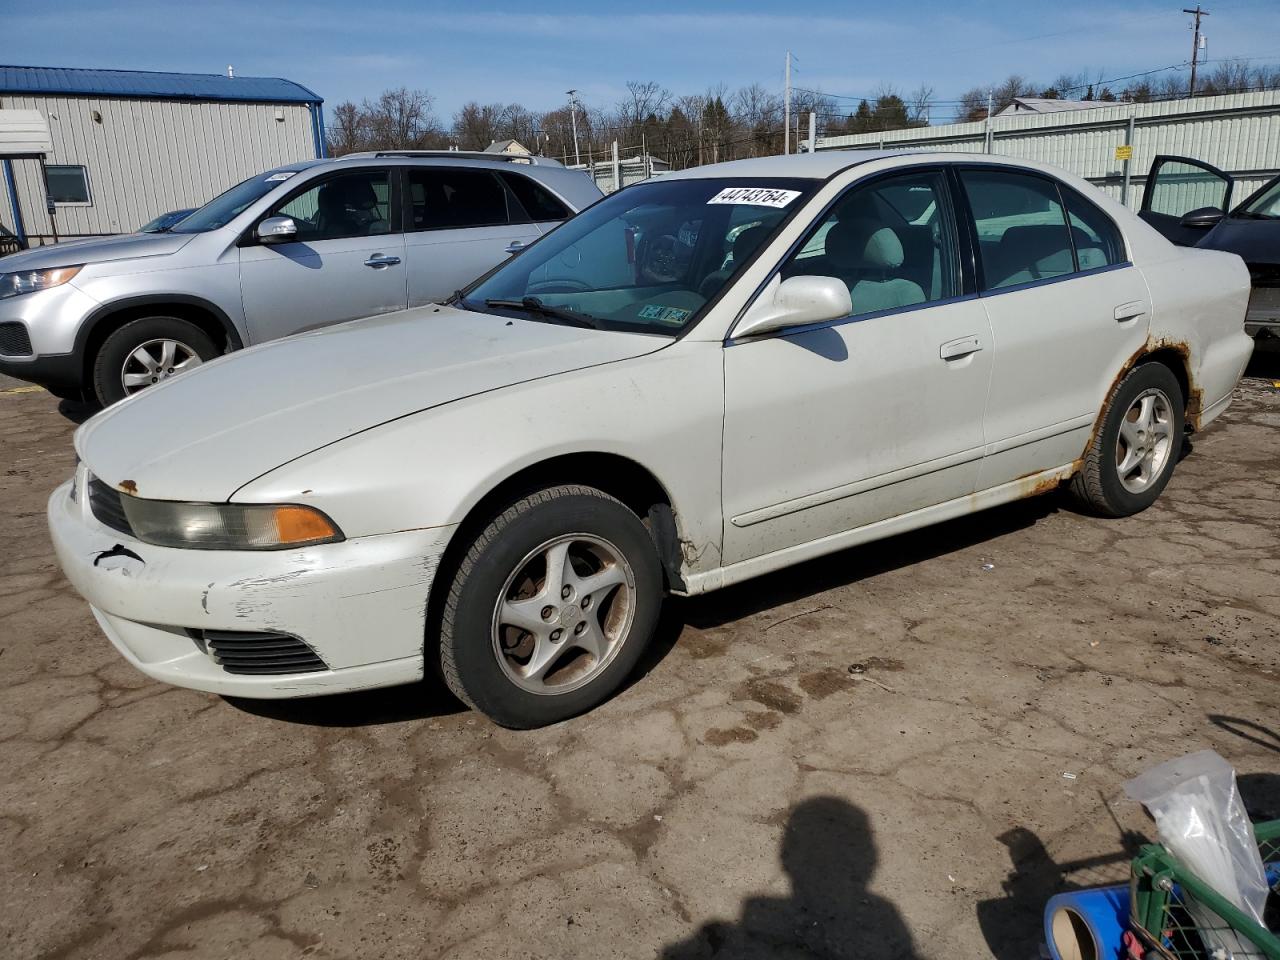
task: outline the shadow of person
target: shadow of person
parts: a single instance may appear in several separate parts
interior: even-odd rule
[[[910,931],[895,906],[867,889],[879,860],[867,814],[843,799],[825,796],[802,801],[789,815],[779,855],[792,887],[790,897],[752,897],[744,901],[739,922],[709,922],[687,939],[667,946],[660,955],[665,960],[694,960],[699,957],[720,960],[781,960],[785,958],[854,958],[861,960],[901,960],[917,956]]]

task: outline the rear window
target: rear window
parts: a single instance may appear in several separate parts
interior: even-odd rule
[[[520,174],[504,172],[501,176],[516,198],[530,220],[537,222],[567,219],[572,214],[564,204],[538,183],[527,177]],[[514,210],[512,220],[516,219]]]

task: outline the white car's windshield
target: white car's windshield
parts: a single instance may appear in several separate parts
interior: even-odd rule
[[[720,178],[658,180],[630,187],[595,204],[467,291],[459,303],[467,309],[510,310],[532,318],[599,327],[676,335],[696,320],[701,310],[773,234],[788,215],[802,205],[819,182],[806,179]]]
[[[199,233],[217,229],[225,225],[254,202],[279,186],[283,182],[291,178],[297,171],[293,170],[276,170],[264,173],[244,181],[222,193],[171,228],[169,232],[178,233]]]

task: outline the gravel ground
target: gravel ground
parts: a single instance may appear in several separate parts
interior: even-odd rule
[[[654,652],[629,688],[595,713],[539,732],[509,733],[463,711],[436,684],[290,703],[233,701],[149,682],[115,654],[55,565],[44,524],[44,498],[73,466],[69,439],[79,412],[42,393],[0,384],[0,949],[5,958],[855,957],[1036,958],[1044,900],[1059,889],[1124,877],[1126,850],[1153,828],[1121,791],[1123,780],[1173,755],[1212,746],[1235,763],[1255,815],[1280,816],[1280,551],[1280,352],[1257,356],[1231,410],[1196,442],[1157,507],[1121,522],[1081,516],[1056,493],[837,555],[704,598],[671,602]]]

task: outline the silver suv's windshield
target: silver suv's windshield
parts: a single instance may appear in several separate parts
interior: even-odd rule
[[[222,193],[171,228],[169,232],[182,234],[207,232],[224,226],[251,204],[277,187],[283,182],[291,178],[298,171],[290,170],[277,170],[264,173],[244,181]]]
[[[509,311],[537,320],[674,335],[696,321],[701,311],[775,232],[787,215],[801,206],[819,183],[808,179],[757,178],[661,179],[629,187],[600,201],[470,288],[458,302],[466,309]]]

